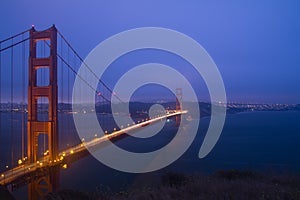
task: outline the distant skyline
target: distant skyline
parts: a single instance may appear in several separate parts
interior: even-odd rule
[[[0,30],[0,40],[4,39],[29,28],[34,24],[37,30],[43,30],[55,24],[84,59],[92,49],[102,41],[119,32],[134,28],[150,26],[170,28],[181,32],[193,38],[205,48],[217,65],[224,81],[228,102],[281,103],[295,104],[300,103],[300,58],[299,54],[300,40],[300,1],[295,1],[210,1],[161,1],[157,0],[151,1],[85,1],[52,1],[47,4],[37,0],[21,1],[12,0],[1,2],[0,15],[1,25]],[[118,77],[130,67],[147,62],[158,62],[168,64],[183,73],[190,79],[198,93],[199,100],[208,101],[209,97],[205,86],[200,76],[193,77],[193,70],[183,61],[174,56],[163,52],[147,51],[134,52],[126,57],[118,59],[112,66],[104,80],[110,84],[114,83]],[[110,78],[112,73],[115,78]],[[152,97],[156,92],[151,92]],[[120,65],[125,67],[120,69]]]

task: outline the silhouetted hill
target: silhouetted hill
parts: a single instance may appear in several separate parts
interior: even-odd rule
[[[148,115],[148,112],[151,106],[155,104],[155,103],[135,102],[130,102],[129,109],[132,117],[139,116],[142,114],[144,115]],[[196,103],[190,102],[186,102],[187,108],[185,108],[189,110],[189,114],[193,116],[195,114],[193,109],[189,109],[190,106],[191,108],[193,104],[198,104],[198,105],[200,109],[201,116],[206,116],[210,115],[211,111],[211,104],[202,102],[194,102]],[[99,113],[111,113],[111,105],[109,104],[102,104],[98,103],[97,105],[96,103],[96,112]],[[176,103],[174,102],[166,102],[164,103],[160,103],[165,109],[174,110],[176,109]],[[124,105],[123,103],[120,103],[115,105],[116,107],[120,106],[120,107]]]
[[[300,111],[300,104],[293,105],[283,104],[251,104],[235,103],[231,103],[226,105],[226,110],[227,114],[231,114],[243,112],[256,111]],[[92,110],[96,110],[97,113],[111,113],[111,104],[107,103],[103,104],[98,102],[95,106],[84,104],[76,106],[78,112],[89,112]],[[130,102],[129,107],[132,117],[137,116],[142,114],[146,116],[150,108],[155,103],[135,102]],[[205,116],[209,116],[211,113],[211,104],[204,102],[185,102],[186,107],[183,109],[187,109],[192,116],[196,114],[195,110],[191,108],[197,104],[199,105],[201,117]],[[64,103],[60,103],[58,107],[59,107],[59,112],[71,112],[72,108],[71,104]],[[164,106],[165,109],[175,110],[176,104],[175,102],[164,102],[159,104]],[[118,103],[114,105],[118,108],[124,106],[124,103]],[[225,106],[222,104],[215,104],[217,108],[220,107],[220,108]],[[116,110],[121,110],[120,108]]]

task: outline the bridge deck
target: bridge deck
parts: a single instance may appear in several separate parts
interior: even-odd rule
[[[64,159],[73,155],[81,152],[86,150],[86,147],[92,147],[100,144],[113,138],[115,138],[127,132],[132,131],[149,124],[154,123],[163,119],[187,113],[184,109],[183,111],[179,111],[170,113],[138,123],[125,128],[97,138],[87,142],[83,142],[77,145],[63,151],[59,153],[58,159],[51,161],[49,160],[48,156],[45,156],[35,163],[28,163],[22,164],[14,168],[1,173],[0,180],[0,185],[5,185],[10,183],[17,179],[38,169],[45,167],[54,166],[62,163]]]

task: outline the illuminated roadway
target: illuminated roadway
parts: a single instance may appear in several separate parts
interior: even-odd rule
[[[97,138],[97,137],[87,142],[83,142],[77,145],[65,150],[58,154],[58,159],[51,161],[49,161],[49,156],[45,156],[35,163],[19,163],[19,166],[15,167],[14,168],[1,173],[0,178],[0,184],[2,185],[10,183],[18,178],[45,166],[54,166],[58,164],[62,164],[63,160],[67,157],[80,152],[85,151],[87,147],[92,147],[116,137],[139,128],[161,120],[167,118],[187,113],[187,110],[179,111],[168,112],[164,115],[156,117],[151,119],[151,118],[142,122],[134,124],[125,128]]]

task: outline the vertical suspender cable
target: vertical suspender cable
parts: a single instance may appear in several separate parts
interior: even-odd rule
[[[68,109],[70,109],[70,70],[68,70],[67,84],[68,90],[67,88],[67,93],[68,97],[67,95],[68,103]],[[72,115],[68,114],[68,123],[67,138],[67,147],[69,142],[70,124],[70,116]],[[68,46],[67,55],[67,63],[70,64],[70,58],[69,60],[70,54],[69,56],[70,52],[70,48]]]
[[[77,64],[76,60],[76,56],[77,55],[73,54],[73,59],[75,70],[76,68],[76,64]],[[75,77],[76,79],[75,74],[74,75],[73,73],[72,84],[74,88],[75,79]],[[71,115],[72,128],[73,127],[76,125],[74,124],[73,123],[73,115]],[[71,141],[73,146],[74,144],[74,143],[72,139],[70,139],[71,140],[70,143]],[[71,133],[73,134],[71,134],[74,138],[74,134],[75,135],[73,131]],[[73,88],[71,92],[72,93],[73,92]],[[72,104],[71,105],[72,107]]]
[[[59,127],[61,130],[61,132],[62,134],[65,129],[64,123],[65,124],[63,120],[64,120],[64,117],[63,116],[65,115],[64,110],[65,106],[64,105],[64,64],[60,59],[61,71],[61,87],[59,88],[61,91],[61,116],[62,122]],[[60,53],[63,57],[63,41],[60,37]]]
[[[2,52],[0,52],[0,143],[1,141],[2,124],[2,96],[1,92],[3,91],[1,91],[2,83],[2,60],[1,56]],[[1,46],[2,42],[0,42],[0,48],[1,50]],[[1,162],[0,166],[1,168],[1,164],[2,164]],[[0,144],[2,145],[1,142]]]
[[[24,145],[25,127],[25,113],[24,109],[25,105],[25,41],[22,46],[22,67],[21,71],[22,75],[22,103],[21,107],[22,117],[22,129],[21,148],[22,155],[21,156],[22,160],[23,160],[25,156],[24,155]],[[24,39],[24,35],[22,35],[22,39]]]
[[[11,145],[12,143],[11,148],[11,167],[13,167],[14,155],[14,134],[13,117],[13,91],[14,93],[13,86],[13,70],[14,64],[13,59],[14,61],[13,46],[11,49],[11,78],[10,76],[11,80],[11,91],[10,95],[11,111],[10,110],[11,114]],[[13,44],[13,38],[12,40],[12,46]]]
[[[79,55],[75,50],[70,44],[58,30],[58,33],[65,42],[67,45],[73,52],[78,58],[90,73],[97,79],[98,79],[98,77],[95,73],[87,64],[83,59],[83,58],[79,56]],[[98,81],[112,94],[115,93],[107,86],[109,85],[106,85],[100,78]],[[115,96],[121,103],[123,102],[118,95],[115,95]]]
[[[1,58],[2,52],[0,52],[0,145],[2,145],[1,143],[2,139],[1,141],[2,124],[2,56]],[[1,50],[1,46],[2,42],[0,42],[0,48]],[[1,164],[0,167],[2,167]]]
[[[63,82],[64,71],[63,68],[63,62],[59,61],[61,62],[61,103],[63,103],[63,98],[64,92],[63,88],[64,90],[63,85],[64,85]],[[59,43],[61,43],[60,48],[60,53],[63,57],[63,50],[62,52],[63,46],[63,42],[61,38],[61,42]]]

